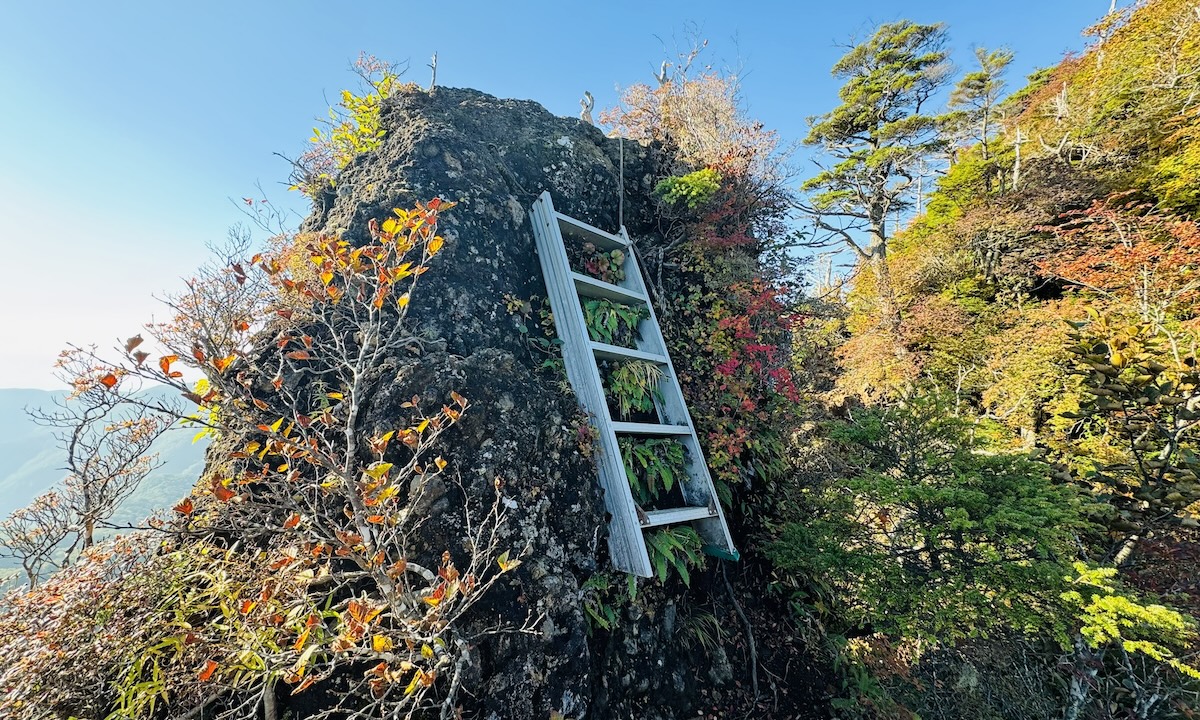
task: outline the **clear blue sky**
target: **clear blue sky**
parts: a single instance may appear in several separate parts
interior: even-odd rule
[[[426,83],[429,55],[439,52],[439,85],[472,87],[497,95],[537,100],[557,114],[575,115],[584,89],[596,95],[598,108],[614,104],[618,86],[651,79],[653,70],[686,40],[689,23],[710,39],[709,61],[745,70],[744,94],[752,113],[790,140],[804,137],[804,118],[834,106],[837,87],[827,72],[851,35],[865,36],[877,23],[903,18],[948,24],[957,60],[966,63],[973,46],[1009,46],[1018,53],[1011,82],[1083,45],[1078,32],[1108,10],[1108,0],[1009,0],[1003,3],[864,0],[833,2],[626,2],[406,2],[226,2],[44,2],[5,2],[0,29],[0,243],[4,265],[0,296],[0,387],[55,387],[50,365],[65,342],[111,344],[162,311],[151,296],[170,290],[205,257],[205,241],[220,240],[240,216],[227,198],[256,194],[260,182],[275,203],[286,201],[286,165],[271,153],[299,154],[326,102],[355,79],[346,70],[361,49],[390,60],[411,60],[410,80]]]

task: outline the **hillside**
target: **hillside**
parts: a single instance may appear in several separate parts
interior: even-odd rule
[[[777,556],[788,568],[825,582],[801,582],[823,624],[851,640],[855,660],[876,685],[850,692],[849,701],[927,717],[1190,717],[1197,700],[1200,522],[1200,408],[1196,305],[1200,264],[1196,75],[1200,72],[1200,16],[1188,2],[1152,0],[1112,13],[1087,31],[1088,50],[1036,73],[1013,92],[1004,91],[1009,53],[983,50],[954,87],[936,135],[923,135],[925,161],[941,164],[931,192],[894,196],[906,216],[879,233],[860,258],[855,279],[812,303],[801,361],[819,394],[816,441],[803,451],[802,472],[815,480],[798,502],[797,523],[778,537]],[[809,195],[819,223],[842,200]],[[917,661],[901,660],[913,643],[933,640]],[[895,168],[889,180],[903,186],[912,165]],[[920,547],[942,547],[946,556],[913,554]],[[859,500],[848,504],[837,496],[848,484]],[[1058,685],[1051,667],[1070,668]],[[955,693],[931,689],[951,679]]]
[[[37,425],[26,413],[25,408],[49,407],[53,399],[63,397],[65,393],[36,390],[0,389],[0,515],[6,516],[64,478],[64,456],[53,435],[52,429]],[[147,478],[114,518],[115,523],[139,522],[154,511],[168,508],[188,492],[203,466],[206,441],[192,442],[197,432],[193,429],[180,428],[168,432],[155,443],[151,452],[157,453],[163,465]]]

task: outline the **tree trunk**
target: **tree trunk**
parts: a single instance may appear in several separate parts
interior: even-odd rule
[[[873,255],[870,261],[870,267],[874,277],[877,295],[877,308],[880,320],[880,326],[889,331],[894,332],[899,329],[901,322],[901,317],[891,280],[886,255],[878,250]]]

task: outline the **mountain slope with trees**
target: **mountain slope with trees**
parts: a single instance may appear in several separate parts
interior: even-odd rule
[[[936,110],[910,105],[900,117],[888,115],[898,88],[914,88],[912,58],[937,59],[937,41],[915,56],[904,32],[936,38],[941,28],[902,23],[885,26],[834,68],[866,67],[848,80],[839,109],[817,121],[811,141],[849,170],[843,147],[858,152],[876,191],[899,186],[911,211],[877,246],[886,246],[886,273],[862,255],[853,281],[812,302],[800,360],[823,393],[799,452],[803,482],[792,488],[793,518],[774,533],[774,560],[786,571],[801,613],[828,633],[847,672],[842,706],[850,716],[1140,718],[1189,717],[1197,702],[1200,528],[1200,401],[1195,293],[1200,287],[1195,124],[1200,101],[1200,14],[1191,2],[1149,0],[1109,14],[1090,30],[1088,50],[1036,73],[1012,94],[1003,93],[1011,53],[983,49],[960,79],[925,70],[920,82],[937,83],[950,102]],[[833,141],[817,131],[837,117],[885,118],[903,128],[936,127],[936,136],[894,171],[853,145],[872,137],[849,131]],[[807,184],[814,231],[801,241],[816,246],[827,240],[830,199],[870,217],[875,195],[861,190],[830,196],[826,169]],[[871,81],[877,95],[851,90]]]

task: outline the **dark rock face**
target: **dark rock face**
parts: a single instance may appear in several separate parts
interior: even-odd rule
[[[439,88],[432,94],[414,92],[391,99],[383,115],[389,134],[384,147],[355,161],[341,176],[336,189],[320,199],[304,230],[339,233],[352,242],[364,240],[369,220],[438,196],[460,204],[443,215],[439,230],[447,241],[414,295],[409,319],[431,340],[421,356],[392,358],[367,415],[365,432],[405,413],[399,406],[416,394],[436,408],[456,389],[473,404],[441,449],[462,482],[431,490],[423,541],[429,553],[461,550],[462,508],[486,506],[498,479],[510,510],[510,546],[531,548],[524,565],[493,590],[472,622],[479,628],[503,622],[519,626],[528,613],[541,617],[537,634],[489,634],[472,649],[460,700],[471,715],[485,718],[630,717],[691,717],[697,682],[707,682],[707,668],[693,669],[683,658],[662,615],[630,617],[618,635],[590,646],[580,591],[605,551],[603,506],[593,464],[578,451],[579,415],[573,398],[537,368],[545,356],[534,356],[505,306],[505,297],[545,296],[527,208],[546,189],[559,210],[611,232],[618,228],[618,179],[622,148],[595,128],[577,120],[554,117],[534,102],[497,99],[475,91]],[[634,240],[654,238],[649,201],[652,180],[647,152],[633,143],[624,144],[625,224]]]
[[[431,95],[420,91],[395,97],[384,109],[384,125],[390,130],[383,149],[361,157],[343,172],[335,192],[305,224],[305,230],[340,231],[350,241],[363,240],[369,219],[387,217],[393,209],[438,196],[461,203],[442,217],[441,233],[447,241],[409,315],[435,336],[446,340],[449,352],[465,355],[481,347],[504,348],[521,357],[528,353],[505,310],[503,294],[545,296],[527,210],[542,191],[549,191],[558,210],[610,231],[618,230],[618,180],[621,147],[598,129],[574,119],[555,117],[532,101],[503,100],[472,90],[439,88]],[[632,237],[653,234],[645,221],[651,180],[646,152],[634,143],[625,143],[625,223]]]

